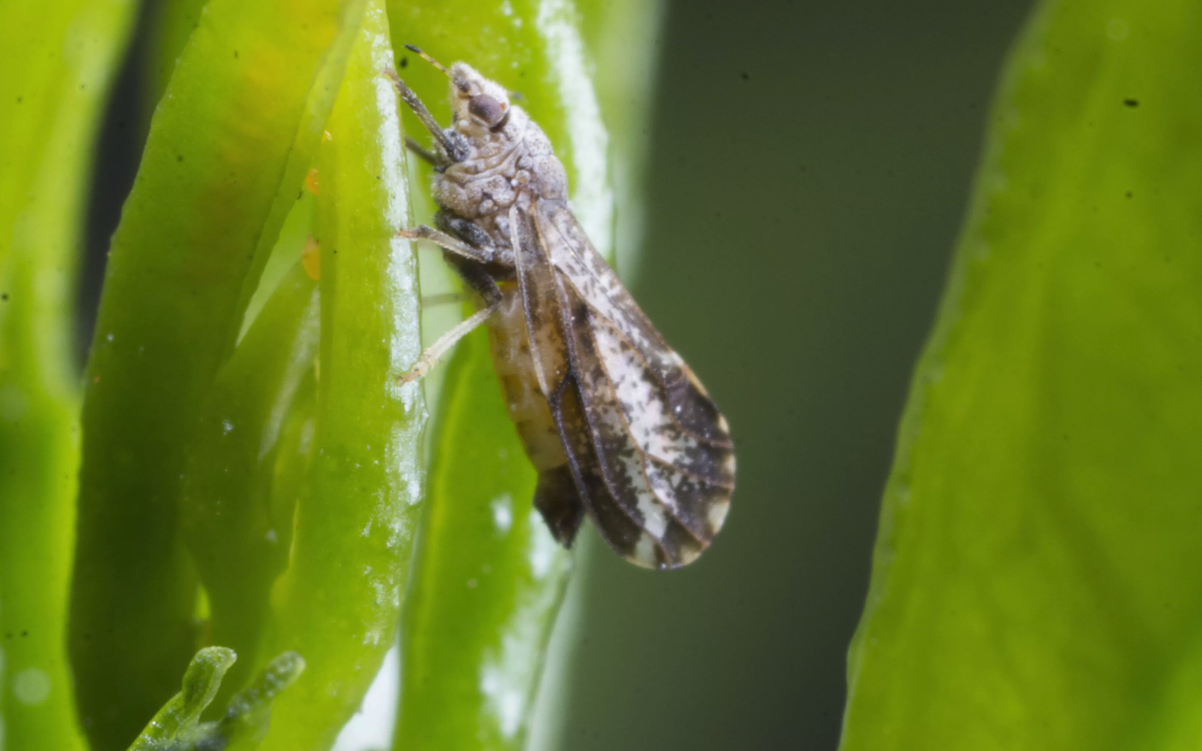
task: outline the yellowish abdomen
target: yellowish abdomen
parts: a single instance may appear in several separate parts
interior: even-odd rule
[[[503,298],[500,308],[490,321],[490,338],[494,364],[509,411],[530,460],[539,473],[564,465],[567,459],[546,398],[541,389],[531,356],[520,292],[516,286],[507,285],[503,288]]]

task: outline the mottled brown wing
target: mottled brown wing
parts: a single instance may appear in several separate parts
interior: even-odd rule
[[[535,221],[539,247],[554,268],[572,373],[577,383],[579,407],[587,427],[599,479],[586,501],[604,536],[617,551],[636,564],[654,568],[684,566],[696,558],[722,526],[734,487],[735,460],[726,422],[684,361],[669,347],[588,240],[565,203],[543,201],[537,207]],[[631,523],[641,532],[632,540]]]
[[[615,546],[623,550],[634,550],[645,533],[613,499],[570,364],[569,349],[571,320],[562,303],[563,295],[547,250],[542,247],[532,218],[513,209],[509,215],[516,275],[522,300],[530,358],[541,391],[546,398],[565,454],[566,464],[541,471],[533,502],[557,540],[569,548],[587,510]]]

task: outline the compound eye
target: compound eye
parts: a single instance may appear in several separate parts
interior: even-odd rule
[[[506,107],[493,98],[486,95],[478,95],[470,97],[468,108],[470,113],[489,127],[493,127],[502,121],[506,113]]]

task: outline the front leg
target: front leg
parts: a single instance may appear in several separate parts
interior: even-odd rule
[[[414,228],[399,230],[398,236],[406,239],[427,240],[456,255],[481,264],[489,264],[495,260],[497,253],[496,249],[490,242],[486,245],[475,247],[443,231],[424,225],[420,225]]]

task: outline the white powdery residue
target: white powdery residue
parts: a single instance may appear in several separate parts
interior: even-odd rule
[[[421,351],[417,288],[413,247],[409,241],[394,237],[395,233],[406,226],[408,218],[408,197],[398,97],[391,81],[383,72],[394,67],[393,53],[388,38],[382,34],[375,34],[371,40],[372,65],[379,72],[374,78],[377,110],[379,114],[380,177],[386,200],[386,216],[390,231],[389,250],[392,261],[388,264],[393,305],[393,319],[390,364],[399,373],[415,360]],[[382,16],[364,23],[366,27],[387,28],[382,6],[372,6],[368,12]]]
[[[379,135],[383,173],[381,177],[388,198],[387,219],[392,228],[398,230],[404,227],[407,217],[407,191],[403,173],[404,157],[397,94],[391,81],[382,71],[393,68],[392,52],[388,39],[382,35],[376,35],[372,40],[372,54],[373,64],[380,73],[375,76],[376,104],[380,116]],[[374,7],[369,12],[382,13],[382,8]]]
[[[363,623],[363,631],[362,644],[375,647],[380,644],[388,631],[390,616],[399,605],[400,588],[388,568],[377,572],[368,564],[363,570],[363,576],[372,593],[372,603],[375,609],[373,616],[369,616]]]
[[[607,169],[609,137],[602,120],[598,100],[587,69],[583,42],[570,7],[564,0],[541,0],[536,21],[537,27],[546,44],[552,67],[558,77],[559,94],[565,108],[575,172],[575,189],[571,198],[573,207],[586,233],[600,252],[608,256],[612,248],[612,229],[614,213],[614,196]]]
[[[409,506],[417,504],[422,498],[422,490],[424,475],[416,447],[421,438],[426,418],[425,410],[420,414],[409,413],[409,418],[406,424],[398,427],[390,438],[384,457],[387,466],[395,468],[395,477],[402,486],[395,488],[396,496]],[[401,512],[397,509],[398,519]]]
[[[415,245],[410,241],[396,236],[389,240],[391,286],[390,293],[393,299],[392,337],[390,347],[390,365],[399,375],[413,365],[421,353],[419,298],[416,271]],[[395,398],[400,398],[407,410],[411,409],[421,391],[419,382],[402,383],[394,381],[392,392]]]
[[[499,534],[503,535],[509,532],[512,526],[513,518],[513,497],[508,493],[502,493],[490,502],[494,523]]]
[[[405,505],[413,503],[408,499],[411,494],[408,481],[393,476],[386,478],[386,487],[379,490],[376,495],[374,517],[380,520],[389,533],[386,543],[389,550],[395,551],[410,538],[404,514]],[[402,462],[399,468],[402,475],[406,474],[406,462]]]
[[[364,646],[377,646],[380,642],[382,635],[379,629],[371,629],[364,633],[363,642],[362,642]]]
[[[404,505],[407,501],[408,489],[404,487],[397,487],[395,482],[389,482],[389,488],[381,493],[379,505],[380,517],[384,522],[388,531],[387,548],[393,551],[400,549],[410,538],[409,531],[403,512]]]

